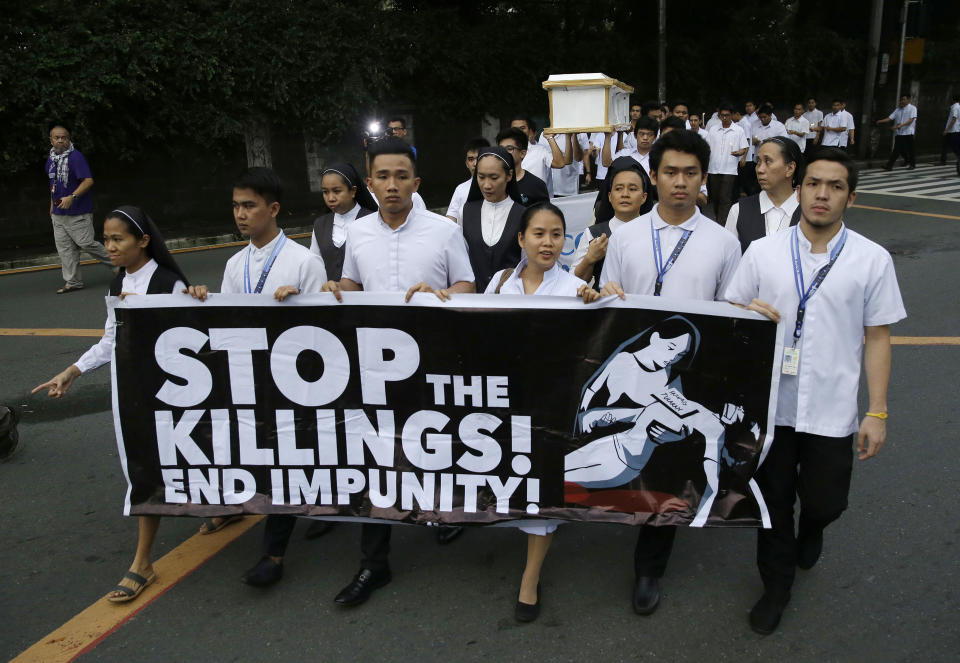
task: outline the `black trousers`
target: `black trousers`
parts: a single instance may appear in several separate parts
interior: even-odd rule
[[[805,153],[807,153],[811,150],[816,146],[816,138],[807,138],[805,145]]]
[[[722,226],[725,225],[728,212],[734,200],[733,195],[734,185],[737,179],[736,175],[708,174],[708,203],[714,214],[714,220]]]
[[[902,156],[906,164],[910,166],[916,166],[914,143],[915,135],[898,135],[894,137],[894,144],[893,151],[886,165],[887,168],[891,168],[896,161],[898,157]]]
[[[952,152],[957,159],[957,171],[960,175],[960,131],[943,135],[942,139],[940,160],[942,165],[946,164],[948,152]]]
[[[777,426],[769,453],[756,474],[756,479],[768,507],[772,528],[758,530],[757,563],[766,592],[777,600],[785,600],[789,595],[796,569],[796,537],[823,530],[846,510],[853,463],[854,436],[836,438],[796,432],[793,428]],[[798,496],[800,503],[799,532],[795,535],[794,520],[794,504]]]
[[[276,557],[282,557],[284,556],[296,523],[297,517],[292,515],[281,515],[273,514],[266,517],[263,539],[263,549],[265,555]]]
[[[643,525],[639,529],[635,552],[635,570],[637,576],[660,578],[664,575],[671,552],[677,529],[675,526],[657,526]]]
[[[756,163],[753,161],[746,161],[743,166],[738,168],[738,182],[741,190],[748,196],[757,194],[762,190],[758,182],[756,172]]]
[[[362,554],[361,567],[375,571],[386,571],[389,567],[388,558],[390,550],[390,541],[392,533],[392,525],[372,523],[362,525],[361,532],[361,550]]]

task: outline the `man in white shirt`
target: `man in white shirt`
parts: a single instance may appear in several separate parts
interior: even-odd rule
[[[699,134],[702,129],[702,125],[701,121],[702,117],[700,113],[696,112],[691,112],[688,116],[689,129],[695,133]]]
[[[528,116],[518,115],[511,120],[510,127],[522,130],[527,137],[528,143],[526,155],[523,157],[521,165],[524,170],[532,173],[545,182],[550,199],[555,196],[552,173],[553,169],[562,169],[569,163],[553,135],[547,134],[541,143],[537,141],[536,126]]]
[[[681,119],[684,124],[684,128],[688,130],[691,129],[691,125],[689,121],[689,108],[687,102],[674,102],[672,110],[672,115]]]
[[[947,150],[952,150],[957,160],[956,168],[958,176],[960,176],[960,94],[954,94],[953,99],[953,104],[949,107],[948,117],[943,136],[941,155],[941,165],[945,165]]]
[[[803,105],[798,103],[793,106],[793,116],[783,123],[788,136],[800,147],[801,152],[805,152],[807,145],[807,138],[810,132],[810,124],[803,112]]]
[[[649,162],[649,153],[657,137],[659,125],[656,121],[648,117],[643,117],[636,120],[634,136],[636,148],[624,148],[613,153],[613,145],[616,141],[615,131],[607,134],[601,152],[601,161],[606,169],[617,157],[628,156],[634,158],[644,169],[649,174],[650,169]]]
[[[803,116],[808,120],[810,127],[809,131],[806,137],[806,149],[810,149],[815,143],[819,142],[822,130],[823,112],[817,108],[817,103],[815,98],[812,97],[807,100],[807,109]]]
[[[745,103],[745,112],[741,112],[736,108],[732,121],[737,124],[743,131],[748,143],[748,150],[741,158],[738,165],[736,186],[734,190],[733,199],[737,200],[741,191],[747,195],[754,195],[759,193],[760,188],[758,184],[755,171],[756,161],[756,147],[753,140],[756,127],[760,124],[755,105],[751,100]],[[722,223],[722,218],[717,221]]]
[[[270,293],[279,301],[301,293],[319,293],[326,280],[326,271],[321,258],[293,240],[289,240],[277,225],[282,193],[281,181],[270,168],[255,167],[248,169],[233,185],[233,213],[238,230],[250,240],[249,244],[231,257],[226,264],[220,289],[220,293],[251,294]],[[259,562],[244,574],[243,579],[247,584],[264,587],[279,581],[283,574],[283,558],[296,522],[296,516],[273,514],[267,517],[263,537],[263,554]],[[187,291],[201,301],[208,297],[208,288],[203,285],[191,285]],[[214,531],[222,525],[222,519],[216,518],[204,525],[206,532]]]
[[[705,141],[691,132],[680,130],[667,133],[657,140],[651,152],[651,178],[659,187],[660,201],[651,212],[622,226],[610,238],[601,275],[601,296],[616,294],[624,298],[626,293],[682,299],[719,300],[735,271],[740,257],[740,246],[731,235],[701,214],[696,207],[696,195],[705,178],[705,171],[710,159],[710,148]],[[639,532],[635,555],[636,579],[632,605],[638,615],[651,615],[660,602],[659,580],[666,569],[676,531],[672,526],[642,526]],[[704,468],[708,475],[708,489],[715,487],[716,459],[705,458]],[[720,114],[730,124],[729,108]]]
[[[476,165],[477,158],[480,150],[491,145],[486,138],[480,137],[470,140],[465,146],[465,165],[470,173],[470,177],[466,181],[459,184],[455,189],[447,209],[446,216],[460,225],[462,225],[462,209],[467,199],[471,182]]]
[[[842,144],[845,149],[849,149],[855,145],[855,123],[853,115],[848,111],[846,109],[846,102],[841,100],[841,109],[847,129],[845,136],[846,143]]]
[[[775,321],[783,320],[784,342],[774,440],[755,475],[768,507],[772,528],[758,531],[757,561],[765,592],[750,612],[751,628],[767,635],[776,629],[789,598],[796,568],[811,569],[821,555],[824,528],[846,510],[855,446],[861,461],[876,455],[886,440],[887,396],[890,367],[890,325],[906,317],[891,257],[885,249],[845,227],[842,213],[854,202],[857,170],[851,158],[838,149],[815,150],[800,186],[801,223],[795,228],[757,240],[748,249],[724,296],[733,303],[761,313]],[[862,354],[870,400],[865,418],[858,424],[858,393]],[[795,534],[794,503],[798,497],[802,508]]]
[[[823,133],[821,144],[825,146],[845,148],[847,144],[848,133],[849,129],[843,109],[841,100],[835,99],[832,103],[832,111],[824,116],[822,127]]]
[[[883,169],[890,172],[898,157],[902,156],[909,170],[915,169],[916,164],[914,144],[917,115],[917,108],[911,104],[909,95],[901,95],[898,106],[888,117],[877,120],[877,125],[892,123],[892,129],[894,133],[894,143],[891,155]]]
[[[706,137],[710,147],[710,152],[707,182],[708,190],[708,199],[714,215],[714,219],[719,225],[723,223],[734,200],[734,187],[736,183],[739,159],[748,151],[749,146],[747,138],[742,129],[733,123],[733,106],[724,103],[718,111],[721,124],[706,133]]]
[[[322,287],[342,302],[342,291],[402,292],[406,303],[417,292],[433,293],[442,300],[448,300],[452,294],[474,292],[474,276],[460,228],[442,216],[413,208],[412,195],[420,185],[415,158],[407,143],[384,139],[370,148],[371,175],[367,182],[380,202],[379,214],[361,217],[347,229],[347,246],[342,277],[339,282],[329,281]],[[338,593],[335,602],[342,606],[354,606],[365,602],[376,589],[389,583],[392,578],[388,561],[392,526],[371,523],[362,525],[361,548],[363,557],[360,570],[349,584]]]
[[[755,154],[760,144],[765,140],[774,136],[788,136],[784,124],[774,119],[773,110],[770,106],[763,106],[757,111],[758,123],[754,125],[754,130],[752,142]]]

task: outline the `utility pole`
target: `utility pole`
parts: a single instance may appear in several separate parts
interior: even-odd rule
[[[659,0],[658,7],[658,101],[662,104],[666,99],[666,86],[665,67],[666,45],[666,0]]]
[[[900,17],[901,27],[901,35],[898,65],[898,72],[896,94],[896,101],[898,104],[901,94],[903,69],[906,34],[907,28],[908,8],[912,0],[904,0]]]
[[[871,143],[870,136],[875,129],[872,119],[879,52],[879,46],[881,34],[883,7],[883,0],[873,0],[869,32],[869,38],[868,57],[864,82],[864,94],[860,127],[867,140],[860,139],[858,147],[858,154],[861,159],[866,158]],[[903,57],[901,48],[901,67]]]

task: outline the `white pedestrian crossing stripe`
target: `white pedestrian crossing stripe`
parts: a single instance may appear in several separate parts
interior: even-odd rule
[[[946,166],[932,165],[917,165],[916,169],[896,168],[892,171],[886,171],[882,169],[872,169],[861,172],[857,191],[895,196],[955,201],[960,201],[960,178],[957,173],[956,165],[952,163]]]

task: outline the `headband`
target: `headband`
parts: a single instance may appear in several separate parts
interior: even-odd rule
[[[505,158],[495,152],[484,152],[479,155],[477,159],[478,163],[480,159],[486,156],[494,156],[501,160],[506,166],[508,170],[514,169],[510,165]]]
[[[121,214],[130,220],[142,234],[147,234],[136,220],[124,211],[119,209],[115,209],[111,214],[117,214],[117,213]]]
[[[347,175],[340,171],[333,168],[329,168],[321,172],[321,177],[326,174],[331,172],[336,173],[342,176],[347,183],[350,187],[356,186]]]

